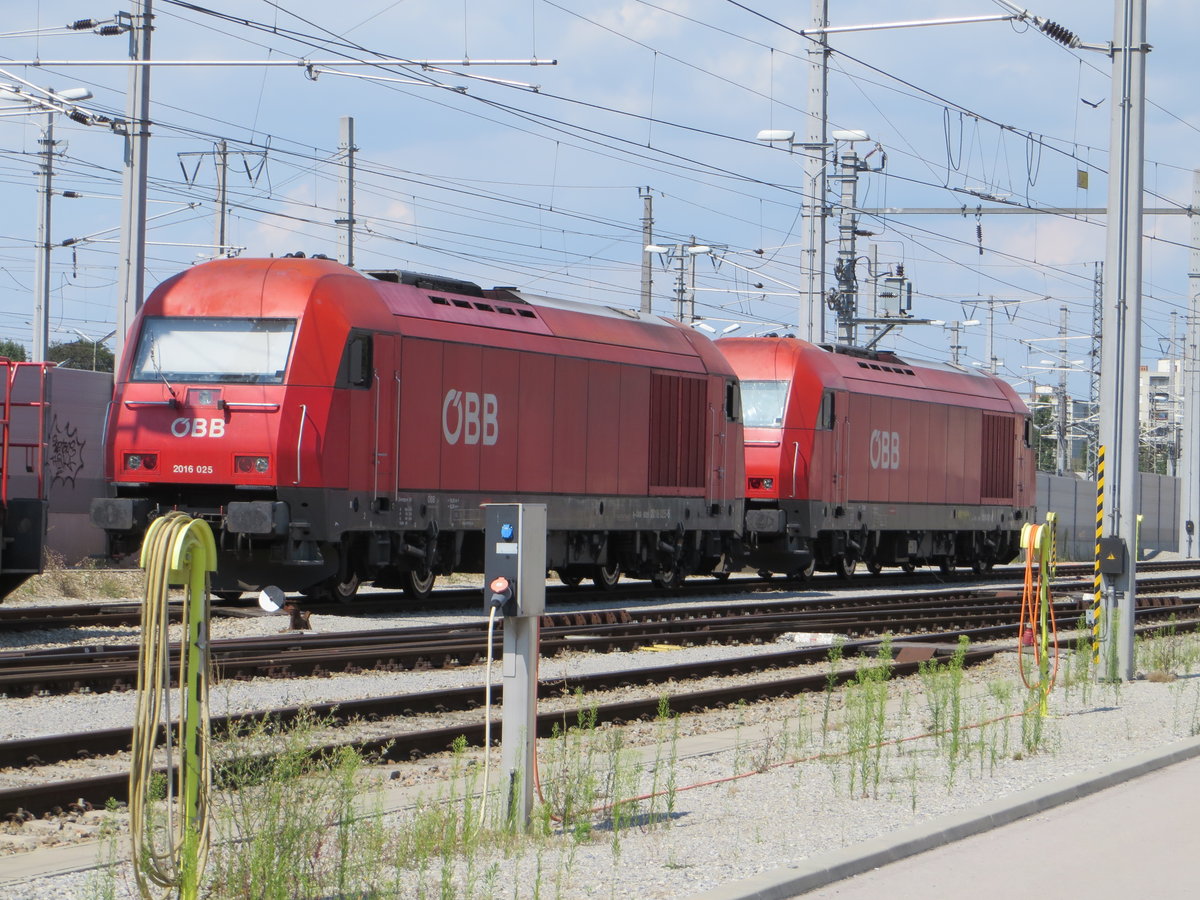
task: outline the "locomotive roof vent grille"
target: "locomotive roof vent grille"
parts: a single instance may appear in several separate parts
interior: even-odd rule
[[[449,306],[465,309],[473,309],[485,312],[493,312],[511,316],[518,316],[533,319],[537,318],[536,314],[530,310],[490,304],[476,301],[474,302],[456,298],[448,298],[430,294],[429,299],[434,305]]]
[[[889,372],[897,374],[915,377],[915,371],[908,369],[874,363],[869,363],[860,361],[856,364],[861,368]]]

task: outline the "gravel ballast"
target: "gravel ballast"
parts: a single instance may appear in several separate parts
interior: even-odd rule
[[[1120,686],[1096,685],[1079,677],[1078,657],[1064,649],[1047,717],[1019,713],[1029,705],[1014,652],[964,672],[959,690],[950,688],[952,674],[936,679],[908,678],[834,692],[679,717],[673,721],[600,728],[590,736],[601,779],[615,775],[637,793],[673,783],[674,794],[642,802],[619,831],[605,813],[590,817],[591,828],[495,850],[487,843],[451,865],[454,897],[685,897],[876,838],[1172,745],[1200,733],[1200,679],[1190,675],[1185,649],[1194,639],[1175,638],[1144,660],[1175,669],[1176,679],[1152,671],[1151,678]],[[94,869],[105,843],[83,843],[68,863],[56,858],[46,874],[34,874],[38,856],[61,851],[33,850],[76,841],[98,831],[106,813],[89,813],[73,821],[51,820],[4,826],[0,849],[17,856],[0,857],[0,871],[17,861],[30,873],[14,880],[0,876],[0,895],[24,900],[95,897],[98,884],[122,898],[138,895],[126,868],[109,877]],[[263,679],[213,688],[214,713],[483,683],[482,665],[447,671],[353,675],[274,682]],[[130,694],[0,700],[0,739],[130,724],[134,697]],[[446,795],[454,760],[428,758],[378,771],[389,826],[402,827],[418,800]],[[780,649],[704,647],[605,655],[573,655],[542,661],[542,678],[661,664],[691,655],[748,655]],[[444,896],[440,856],[427,872],[403,871],[399,896]],[[280,618],[214,622],[229,636],[282,630]],[[539,743],[542,787],[553,791],[559,747]],[[349,622],[365,629],[364,620],[314,616],[314,626],[325,631]],[[625,758],[614,767],[609,753],[619,732]],[[929,733],[952,726],[956,716],[962,730],[938,736]],[[379,616],[376,627],[394,627],[397,620]],[[881,734],[885,747],[871,749]]]

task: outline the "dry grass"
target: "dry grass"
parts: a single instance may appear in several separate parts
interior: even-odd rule
[[[117,567],[90,560],[76,566],[65,566],[62,556],[48,550],[43,574],[32,577],[5,598],[4,602],[30,602],[67,599],[80,600],[96,599],[141,598],[144,592],[144,574],[140,568]]]

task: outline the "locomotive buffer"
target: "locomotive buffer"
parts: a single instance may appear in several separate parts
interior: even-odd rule
[[[506,820],[514,826],[527,827],[532,813],[534,760],[536,733],[536,693],[538,662],[538,621],[545,607],[546,553],[546,505],[509,503],[505,504],[485,504],[485,610],[497,610],[504,614],[503,646],[502,783],[507,804]]]

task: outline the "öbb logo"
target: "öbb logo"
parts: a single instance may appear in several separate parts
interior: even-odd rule
[[[900,435],[896,432],[873,430],[870,439],[870,462],[872,469],[900,469]]]
[[[486,446],[495,445],[498,439],[498,401],[496,395],[489,393],[480,394],[450,389],[445,395],[442,407],[442,427],[445,440],[453,446],[461,440],[464,445],[475,445],[481,443]]]
[[[223,418],[201,418],[179,417],[172,422],[170,428],[172,435],[179,438],[190,437],[224,438],[225,422]]]

